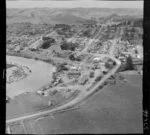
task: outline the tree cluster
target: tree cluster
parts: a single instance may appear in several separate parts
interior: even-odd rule
[[[116,63],[110,59],[105,63],[105,67],[108,69],[112,69]]]
[[[133,64],[133,62],[131,56],[128,56],[126,59],[126,70],[133,70],[134,69]]]
[[[45,49],[49,48],[52,44],[56,42],[54,38],[48,37],[42,37],[43,43],[41,47],[44,49]]]
[[[90,37],[91,35],[91,29],[88,29],[86,30],[81,34],[86,37]]]
[[[75,57],[72,53],[70,56],[69,54],[69,59],[73,61],[81,61],[82,59],[78,57]]]
[[[75,50],[78,46],[78,44],[76,43],[72,43],[68,42],[70,43],[66,42],[63,42],[60,47],[61,47],[62,50],[68,50],[75,51]]]

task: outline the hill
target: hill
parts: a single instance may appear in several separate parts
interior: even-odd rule
[[[100,19],[104,17],[113,17],[118,18],[118,16],[122,17],[121,16],[141,18],[143,17],[143,13],[141,10],[135,9],[121,9],[95,8],[73,8],[69,9],[65,8],[36,8],[24,9],[20,9],[10,8],[12,9],[7,9],[7,24],[16,23],[16,22],[18,23],[27,22],[35,24],[44,24],[42,23],[51,24],[61,23],[68,24],[73,24],[77,23],[82,22],[93,19],[93,18],[97,20],[98,19]]]

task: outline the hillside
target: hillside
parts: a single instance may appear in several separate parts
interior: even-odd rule
[[[52,8],[54,9],[46,8],[39,8],[21,9],[15,9],[11,8],[13,9],[7,9],[7,24],[16,23],[28,22],[36,24],[44,24],[42,23],[51,24],[61,23],[68,24],[72,24],[81,22],[95,18],[96,20],[105,17],[112,17],[115,15],[116,18],[119,18],[116,16],[126,16],[131,17],[142,18],[143,14],[141,10],[133,9],[116,9],[98,8],[73,8],[69,9],[65,8]]]

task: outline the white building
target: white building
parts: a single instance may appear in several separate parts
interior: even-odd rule
[[[33,50],[37,50],[41,45],[43,41],[41,40],[43,39],[39,39],[39,40],[33,43],[29,48],[29,49]]]

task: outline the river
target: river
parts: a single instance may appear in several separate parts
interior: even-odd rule
[[[39,88],[50,82],[52,78],[52,74],[56,69],[52,64],[44,63],[46,62],[38,61],[33,59],[29,59],[21,57],[11,56],[6,56],[6,62],[16,63],[16,64],[29,67],[30,70],[31,68],[31,73],[25,78],[19,81],[14,82],[10,84],[7,83],[6,86],[6,95],[10,97],[10,98],[14,98],[16,96],[25,92],[33,92],[37,90]]]

